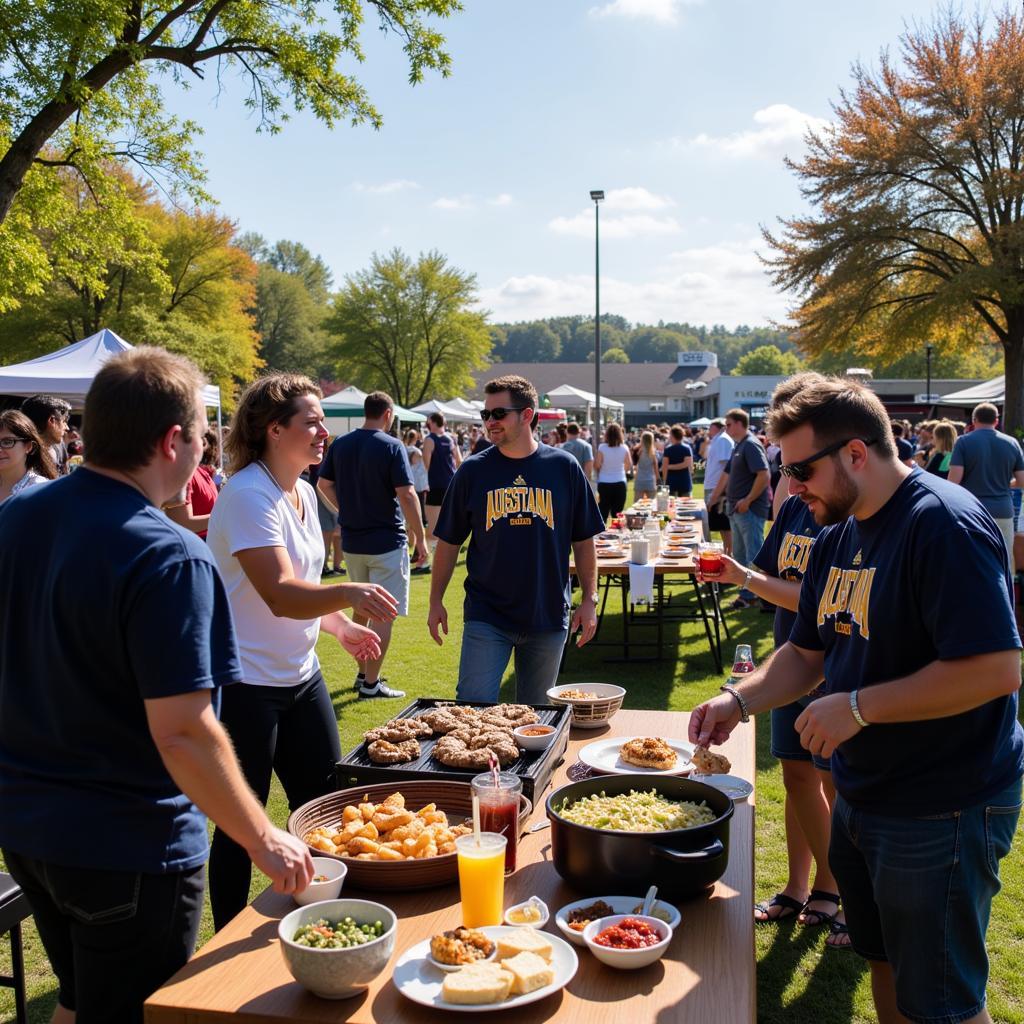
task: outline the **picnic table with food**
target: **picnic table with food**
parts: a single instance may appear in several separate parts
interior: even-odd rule
[[[338,766],[339,785],[373,775],[294,811],[288,829],[312,846],[316,875],[308,890],[293,898],[266,890],[146,1002],[146,1020],[154,1024],[193,1024],[230,1018],[238,1022],[407,1021],[440,1019],[439,1014],[502,1011],[504,1020],[604,1021],[633,1012],[657,1020],[751,1022],[755,1014],[752,902],[754,737],[752,726],[739,728],[712,757],[687,741],[688,714],[620,710],[624,692],[610,696],[591,683],[552,689],[550,705],[470,705],[456,702],[416,701],[385,725],[373,730]]]

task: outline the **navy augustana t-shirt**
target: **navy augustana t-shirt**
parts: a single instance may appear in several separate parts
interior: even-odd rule
[[[798,496],[790,496],[783,503],[760,550],[753,560],[754,565],[766,573],[777,578],[792,581],[801,581],[806,571],[811,550],[822,529],[816,522],[804,502]],[[796,612],[776,605],[774,624],[774,640],[776,649],[787,641],[796,618]]]
[[[443,541],[459,546],[471,535],[467,559],[465,621],[484,621],[503,629],[527,631],[556,630],[568,627],[570,603],[568,562],[571,543],[591,538],[605,528],[590,486],[577,460],[569,453],[541,444],[532,455],[519,459],[507,458],[496,445],[464,461],[447,490],[434,534]]]
[[[169,776],[148,729],[143,701],[218,687],[242,679],[227,597],[206,545],[193,534],[177,526],[133,488],[82,467],[69,476],[6,501],[0,508],[0,593],[4,594],[4,633],[0,649],[0,845],[23,855],[66,866],[159,873],[188,870],[204,863],[208,850],[206,819]]]
[[[405,546],[407,542],[404,519],[395,489],[412,485],[412,474],[405,446],[397,439],[379,430],[359,428],[336,439],[332,444],[320,468],[320,478],[334,483],[338,500],[342,550],[356,554],[384,554]]]
[[[963,488],[915,469],[877,513],[862,522],[852,518],[822,531],[812,550],[790,641],[803,648],[824,651],[826,693],[843,692],[903,678],[930,663],[1020,647],[1010,595],[1010,584],[1000,532],[978,501]],[[945,813],[980,803],[1007,786],[1024,771],[1024,733],[1017,721],[1017,693],[957,715],[905,723],[869,725],[836,749],[831,764],[836,788],[851,804],[894,816]]]

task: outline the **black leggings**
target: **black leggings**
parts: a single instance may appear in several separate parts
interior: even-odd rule
[[[598,483],[598,493],[599,507],[602,517],[607,521],[609,517],[616,515],[624,509],[627,495],[627,484],[624,482]]]
[[[286,794],[290,810],[335,789],[335,766],[341,755],[337,719],[322,675],[319,671],[306,682],[293,686],[267,686],[236,684],[222,689],[221,721],[230,736],[247,782],[263,804],[268,798],[272,772],[276,772]],[[215,929],[221,929],[248,904],[251,878],[251,862],[247,852],[218,828],[214,833],[209,866],[210,897]]]

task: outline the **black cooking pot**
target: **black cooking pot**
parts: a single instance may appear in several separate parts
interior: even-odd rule
[[[724,874],[728,861],[730,819],[734,812],[734,802],[721,791],[705,784],[680,777],[653,777],[649,775],[598,776],[562,787],[549,796],[544,807],[551,824],[552,859],[557,872],[572,886],[585,894],[621,893],[627,895],[643,895],[653,883],[666,898],[679,898],[696,895],[715,883]],[[716,816],[713,822],[692,827],[647,833],[600,829],[573,823],[559,816],[558,810],[566,800],[571,804],[581,798],[602,792],[612,797],[633,790],[650,792],[652,788],[667,799],[707,804]]]

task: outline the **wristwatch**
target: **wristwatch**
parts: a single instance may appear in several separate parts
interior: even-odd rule
[[[737,689],[733,686],[726,684],[720,687],[720,691],[728,693],[735,699],[739,706],[741,715],[740,722],[747,723],[750,719],[749,708],[744,698]]]

